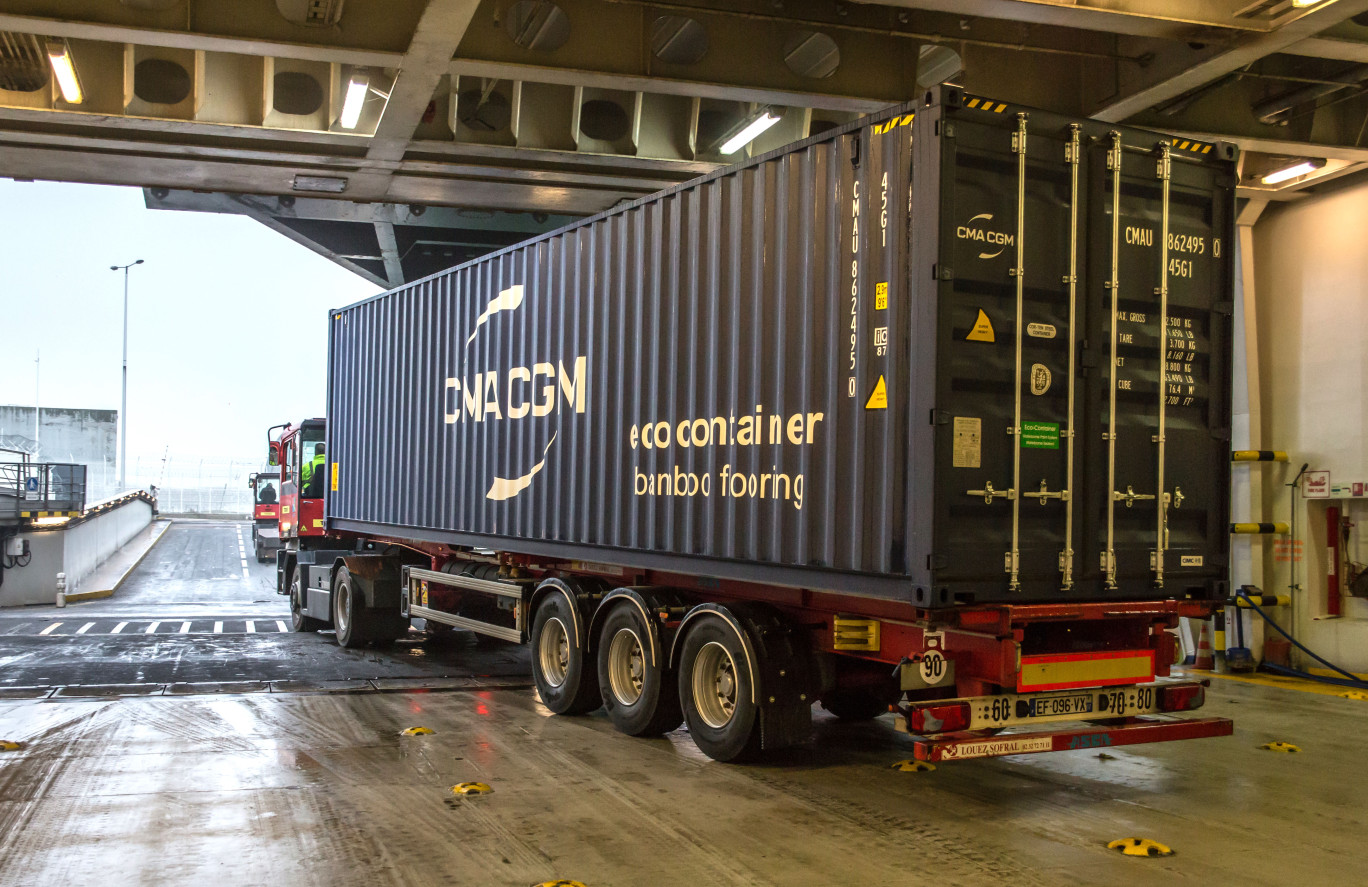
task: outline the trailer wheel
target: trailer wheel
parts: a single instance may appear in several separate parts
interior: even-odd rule
[[[324,627],[324,623],[320,620],[306,615],[304,608],[304,592],[297,569],[292,578],[289,595],[291,607],[291,624],[293,632],[315,632]]]
[[[575,628],[576,620],[569,600],[558,592],[546,596],[537,606],[530,636],[533,679],[544,705],[556,714],[584,714],[602,705],[598,689],[597,664],[594,657],[587,655]]]
[[[685,637],[680,662],[678,685],[685,722],[696,745],[709,757],[724,762],[744,760],[757,756],[760,750],[761,736],[758,708],[752,700],[753,679],[744,647],[731,626],[714,616],[699,622]]]
[[[263,564],[266,560],[264,552],[264,548],[261,539],[258,537],[254,542],[254,548],[256,561]]]
[[[678,677],[660,661],[653,663],[650,626],[645,624],[639,611],[630,605],[616,606],[602,625],[597,648],[598,686],[605,710],[619,732],[635,736],[656,736],[678,727],[683,719],[679,698]]]
[[[344,648],[352,649],[362,646],[371,639],[362,623],[365,607],[361,594],[352,581],[349,570],[345,566],[338,568],[334,577],[332,592],[332,615],[338,645]]]

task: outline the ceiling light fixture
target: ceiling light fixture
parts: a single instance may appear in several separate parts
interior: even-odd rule
[[[355,129],[358,123],[362,108],[369,89],[369,78],[365,73],[351,76],[348,82],[342,110],[339,120],[339,125],[345,129]]]
[[[727,140],[720,149],[720,153],[724,155],[732,155],[747,145],[782,119],[782,110],[777,114],[772,112],[772,109],[766,108],[753,117],[741,130]]]
[[[70,104],[79,104],[83,102],[84,97],[74,65],[69,46],[64,42],[48,42],[47,47],[48,57],[64,101]]]
[[[1276,170],[1263,176],[1261,180],[1263,184],[1268,185],[1278,184],[1300,176],[1308,174],[1326,166],[1326,160],[1322,159],[1300,161],[1296,163]]]

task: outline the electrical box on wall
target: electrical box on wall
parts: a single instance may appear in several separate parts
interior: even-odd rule
[[[15,537],[6,540],[4,554],[11,557],[23,557],[28,555],[29,551],[29,544],[27,539]]]

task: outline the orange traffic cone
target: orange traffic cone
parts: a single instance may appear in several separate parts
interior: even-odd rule
[[[1208,620],[1202,620],[1194,667],[1197,669],[1210,670],[1214,669],[1214,657],[1211,642],[1210,624]]]

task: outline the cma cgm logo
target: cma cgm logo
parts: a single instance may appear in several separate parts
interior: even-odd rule
[[[1008,233],[991,230],[988,226],[993,220],[993,214],[982,214],[972,217],[966,225],[957,226],[956,235],[959,239],[974,241],[983,245],[983,250],[978,257],[982,259],[994,258],[1002,254],[1006,248],[1014,245],[1014,235]],[[991,251],[993,246],[997,247],[996,251]]]
[[[444,378],[445,422],[450,426],[458,423],[477,426],[493,422],[542,420],[532,431],[533,438],[539,441],[542,434],[549,433],[549,439],[537,449],[532,464],[518,464],[518,452],[502,453],[508,463],[496,466],[485,499],[500,501],[512,498],[530,486],[535,476],[545,468],[560,428],[553,418],[563,409],[580,415],[586,411],[588,369],[586,356],[576,356],[568,363],[563,360],[538,362],[504,369],[490,368],[474,371],[471,363],[480,350],[472,347],[483,333],[492,329],[498,320],[516,320],[524,304],[525,286],[517,285],[502,291],[484,307],[463,349],[463,367],[460,375]]]

